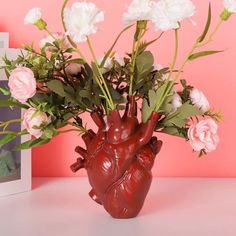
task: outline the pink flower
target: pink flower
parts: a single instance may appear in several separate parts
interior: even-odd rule
[[[30,108],[26,110],[25,110],[23,114],[23,124],[24,126],[30,134],[36,138],[40,138],[42,134],[43,134],[41,128],[49,124],[51,121],[50,117],[47,116],[46,113],[39,111],[38,111],[34,108]]]
[[[188,132],[188,136],[190,144],[192,147],[194,151],[198,151],[205,150],[206,152],[210,152],[215,150],[219,142],[219,137],[217,134],[218,126],[216,122],[212,119],[208,118],[197,123],[198,124],[194,124],[189,128]]]
[[[82,65],[75,63],[70,63],[66,68],[66,73],[67,73],[72,76],[75,75],[76,75],[82,71]]]
[[[18,67],[11,72],[9,79],[8,85],[10,89],[11,95],[11,96],[17,100],[22,103],[24,103],[30,98],[34,96],[36,92],[36,79],[35,79],[33,71],[28,68],[24,67]]]
[[[40,40],[40,44],[39,42],[40,48],[42,48],[48,43],[52,44],[56,41],[54,40],[57,39],[59,41],[62,48],[63,49],[70,47],[69,41],[68,43],[66,36],[62,33],[58,32],[51,34],[54,36],[49,35],[46,37]],[[52,47],[50,47],[47,49],[51,50],[54,48]]]
[[[193,104],[197,107],[203,112],[205,113],[205,112],[209,111],[210,107],[209,103],[206,97],[203,92],[195,88],[191,90],[190,94],[190,98]]]

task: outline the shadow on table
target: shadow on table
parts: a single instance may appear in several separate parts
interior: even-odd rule
[[[163,211],[168,210],[177,206],[181,205],[185,202],[187,202],[194,194],[196,190],[197,192],[199,186],[195,185],[194,184],[193,182],[185,183],[187,182],[176,181],[175,183],[169,184],[164,185],[164,181],[151,187],[153,188],[157,188],[156,192],[151,190],[147,197],[142,210],[140,213],[141,216],[155,214],[155,213]]]
[[[32,190],[35,190],[43,186],[47,185],[47,184],[52,182],[54,181],[56,181],[51,178],[43,178],[39,177],[41,178],[33,178],[32,181]]]

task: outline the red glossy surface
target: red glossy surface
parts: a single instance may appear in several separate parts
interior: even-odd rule
[[[125,113],[122,118],[117,110],[112,111],[107,118],[106,122],[98,113],[93,113],[92,117],[99,129],[96,135],[91,129],[82,137],[86,145],[87,150],[77,146],[76,151],[82,156],[70,168],[75,172],[82,168],[87,170],[89,181],[92,188],[89,194],[92,199],[103,206],[110,215],[115,218],[129,218],[137,216],[141,209],[151,184],[152,178],[151,170],[153,166],[156,154],[160,151],[162,144],[156,137],[152,137],[154,129],[159,117],[157,113],[153,113],[148,122],[144,124],[138,122],[137,115],[137,105],[133,97],[129,97]]]

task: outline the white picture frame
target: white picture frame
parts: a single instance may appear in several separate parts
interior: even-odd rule
[[[5,49],[9,48],[9,33],[5,32],[0,32],[0,48],[4,48]]]
[[[21,151],[20,152],[20,177],[19,179],[2,182],[0,182],[0,197],[8,195],[14,194],[31,190],[32,183],[31,178],[32,180],[31,167],[31,150],[23,150]],[[16,59],[17,56],[21,53],[20,49],[5,48],[5,49],[1,48],[3,49],[0,49],[0,64],[2,59],[1,58],[6,54],[8,58],[12,60]],[[7,79],[5,74],[3,70],[0,70],[0,81],[6,81]],[[22,143],[26,141],[31,139],[30,135],[23,135],[25,136],[21,136],[20,141]],[[2,39],[6,41],[9,37],[5,34],[0,33],[0,42]],[[4,46],[8,46],[7,42]],[[21,118],[22,116],[22,109],[21,111]],[[21,129],[23,129],[22,125],[21,124]],[[0,116],[1,118],[1,113]]]

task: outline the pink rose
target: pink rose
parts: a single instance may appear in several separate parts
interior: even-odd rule
[[[203,92],[195,88],[191,90],[190,94],[190,98],[193,104],[197,107],[203,112],[205,113],[205,112],[209,111],[210,107],[209,103],[206,97]]]
[[[197,123],[198,124],[194,124],[189,128],[188,132],[188,136],[190,144],[192,147],[194,151],[198,151],[205,150],[206,152],[210,152],[215,150],[219,142],[219,137],[217,134],[218,126],[216,122],[212,119],[208,118]]]
[[[30,134],[36,138],[40,138],[42,134],[42,127],[43,127],[49,124],[51,121],[50,117],[47,116],[46,113],[38,111],[34,108],[29,108],[29,109],[24,111],[23,118],[23,124],[24,126]]]
[[[24,67],[18,67],[11,72],[9,79],[8,85],[10,89],[11,95],[14,98],[22,103],[25,103],[29,98],[33,97],[36,93],[36,78],[35,80],[33,71],[28,68]]]
[[[70,63],[66,68],[66,73],[67,73],[72,76],[75,75],[76,75],[82,71],[82,65],[75,63]]]

